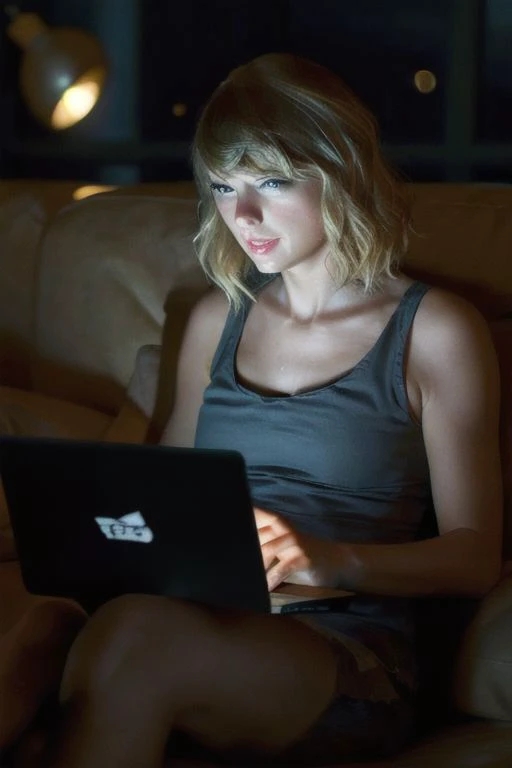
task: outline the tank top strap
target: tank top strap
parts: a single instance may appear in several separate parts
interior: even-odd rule
[[[220,363],[225,364],[225,361],[234,357],[242,333],[249,307],[250,298],[244,296],[243,302],[241,308],[237,311],[232,307],[230,307],[222,333],[210,367],[210,379],[214,376]]]
[[[380,387],[385,382],[384,389],[395,403],[398,401],[400,407],[408,412],[410,411],[407,394],[404,362],[408,339],[414,318],[423,297],[430,290],[431,286],[420,281],[415,281],[406,291],[402,297],[398,306],[366,360],[365,371],[366,376],[374,377]]]
[[[420,281],[415,281],[405,293],[395,313],[399,331],[401,342],[406,343],[410,329],[420,303],[426,293],[430,290],[431,286]]]
[[[242,303],[240,308],[236,310],[232,307],[230,307],[224,328],[211,364],[210,375],[213,376],[215,372],[220,360],[229,359],[234,361],[236,352],[243,330],[247,316],[253,302],[251,298],[244,293],[241,299]],[[251,272],[248,277],[247,284],[249,289],[254,296],[264,287],[276,277],[276,274],[268,275],[262,275],[258,273]],[[223,355],[228,355],[225,359]]]
[[[417,311],[422,300],[426,293],[430,290],[431,286],[420,281],[416,281],[409,289],[403,303],[399,310],[397,318],[398,331],[397,346],[394,362],[394,369],[392,373],[394,383],[397,388],[397,394],[401,399],[403,406],[409,410],[409,403],[407,394],[405,364],[405,353],[410,332]]]

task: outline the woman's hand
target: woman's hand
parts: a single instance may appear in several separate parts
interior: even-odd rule
[[[329,587],[336,588],[340,586],[343,557],[343,545],[297,532],[286,520],[277,514],[258,508],[254,508],[256,522],[269,591],[275,590],[282,582],[319,587]]]

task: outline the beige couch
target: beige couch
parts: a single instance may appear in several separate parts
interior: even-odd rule
[[[75,438],[141,441],[147,433],[156,441],[171,408],[174,367],[182,330],[191,304],[207,287],[195,261],[191,241],[195,223],[194,191],[191,184],[147,185],[72,202],[74,182],[0,182],[0,431],[21,434],[68,436]],[[408,768],[431,766],[453,768],[512,766],[512,574],[476,606],[476,611],[459,636],[452,620],[463,600],[428,606],[427,641],[438,653],[437,674],[426,679],[424,719],[431,726],[406,753],[378,765]],[[512,312],[512,188],[463,185],[413,185],[415,228],[407,269],[464,293],[482,309],[492,324],[503,373],[503,451],[506,491],[505,558],[512,558],[511,502],[512,494],[512,319],[503,319]],[[25,600],[9,533],[8,515],[4,507],[0,514],[0,626],[7,627],[21,613]],[[428,703],[443,689],[454,708]]]

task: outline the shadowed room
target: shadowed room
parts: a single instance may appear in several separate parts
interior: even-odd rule
[[[207,301],[212,282],[225,287],[207,258],[204,233],[214,220],[208,202],[229,228],[233,198],[262,201],[276,221],[290,225],[279,207],[280,187],[293,196],[297,179],[266,178],[265,198],[245,166],[222,179],[210,167],[206,197],[195,135],[212,93],[231,79],[232,72],[264,54],[289,53],[325,66],[344,82],[376,120],[381,158],[368,161],[372,188],[357,183],[358,154],[342,157],[349,203],[359,188],[362,209],[375,193],[374,219],[364,221],[352,239],[359,244],[375,229],[383,243],[399,219],[408,232],[396,261],[407,290],[395,301],[401,312],[412,294],[433,288],[477,312],[483,340],[465,377],[460,373],[471,345],[462,333],[448,355],[435,311],[423,322],[433,365],[450,364],[459,389],[425,430],[438,491],[421,500],[430,512],[451,486],[442,451],[471,455],[473,473],[465,468],[468,489],[472,474],[480,477],[479,515],[504,507],[494,542],[500,576],[443,591],[442,575],[452,568],[467,579],[483,571],[488,551],[461,547],[442,560],[430,591],[411,577],[417,633],[413,643],[418,662],[417,725],[405,748],[362,764],[349,759],[329,763],[330,767],[409,768],[505,768],[512,765],[512,76],[512,0],[170,0],[21,0],[0,5],[0,438],[60,440],[159,452],[167,438],[175,404],[196,396],[203,377],[207,391],[217,369],[216,349],[196,344],[204,358],[193,374],[177,376],[188,320]],[[43,646],[63,617],[47,596],[75,597],[72,586],[52,591],[50,574],[39,589],[22,563],[43,553],[52,575],[65,560],[78,562],[63,545],[55,555],[40,551],[46,530],[40,515],[23,540],[15,534],[8,502],[0,487],[0,683],[37,688],[34,737],[25,741],[15,696],[0,701],[0,768],[37,765],[39,729],[56,710],[58,685],[51,664],[39,677],[28,663],[15,670],[4,661],[18,636],[33,630],[24,617],[35,607],[33,636]],[[267,341],[278,359],[277,374],[267,382],[256,342],[269,326],[264,315],[250,327],[248,353],[233,343],[232,385],[244,400],[238,433],[249,433],[252,401],[277,409],[343,382],[336,362],[321,354],[325,325],[291,323],[270,283],[267,308],[283,335]],[[364,475],[396,464],[416,468],[411,442],[394,450],[379,419],[388,405],[393,426],[403,418],[415,441],[431,403],[422,387],[407,389],[406,367],[414,363],[400,315],[379,310],[365,338],[375,343],[339,369],[349,373],[370,367],[375,351],[387,350],[385,333],[395,320],[401,347],[389,368],[394,377],[383,406],[370,389],[350,401],[374,408],[349,443],[355,489],[346,485],[347,496],[378,507],[380,488]],[[328,461],[320,462],[311,449],[306,469],[288,468],[290,488],[316,464],[321,478],[342,440],[329,417],[315,428],[293,416],[274,462],[272,445],[258,466],[263,475],[303,441],[306,448],[325,429]],[[261,570],[265,611],[278,614],[319,600],[327,614],[333,601],[353,598],[354,585],[287,582],[269,588]],[[473,407],[496,415],[495,447],[481,412],[480,429],[453,431],[445,442],[434,438],[458,419],[489,348],[496,363],[494,392]],[[389,516],[397,540],[374,539],[398,548],[434,541],[441,528],[425,515],[411,544],[401,517],[417,491],[399,476],[390,483],[398,501]],[[105,509],[95,520],[108,540],[152,543],[153,533],[139,508]],[[299,162],[297,177],[311,195],[297,198],[294,225],[305,236],[312,195],[322,210],[322,245],[326,242],[328,195],[322,174],[311,180]],[[272,249],[279,253],[281,237],[259,219],[260,231],[246,238],[246,254],[263,274],[292,274],[297,264],[277,270],[268,266]],[[219,764],[207,750],[188,751],[166,752],[165,768],[209,768]],[[91,481],[80,468],[62,479],[83,500],[106,480]],[[312,333],[306,363],[286,342],[290,325],[296,335]],[[368,588],[371,596],[407,595],[407,569],[397,585]],[[213,303],[204,324],[204,339],[223,327]],[[24,500],[45,478],[27,463]],[[381,684],[366,656],[353,656],[369,674],[370,699]],[[66,654],[83,616],[64,617]],[[273,122],[262,99],[253,107],[261,124]],[[253,312],[249,287],[242,287],[242,311]],[[231,579],[238,600],[251,579]],[[147,590],[136,587],[112,589],[109,598]],[[136,462],[116,482],[134,482]],[[252,417],[257,426],[272,424],[268,412]],[[229,441],[228,423],[219,418],[217,433]],[[238,261],[233,284],[250,274]],[[393,217],[378,219],[389,195]],[[224,554],[217,575],[231,573]],[[88,595],[81,607],[103,603]],[[381,335],[374,333],[382,316],[387,320]],[[202,477],[193,477],[194,491],[201,492]],[[207,483],[224,487],[216,472]],[[432,366],[417,366],[427,380]],[[370,512],[358,529],[366,535]],[[296,751],[289,767],[302,764]],[[474,499],[461,493],[471,510]]]

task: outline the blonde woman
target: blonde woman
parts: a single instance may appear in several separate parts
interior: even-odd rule
[[[69,653],[61,687],[61,726],[50,763],[61,768],[163,766],[165,749],[183,739],[221,760],[246,765],[266,762],[317,765],[384,756],[402,748],[413,735],[417,680],[412,599],[432,595],[482,595],[497,581],[500,566],[501,490],[498,442],[498,371],[485,322],[470,305],[448,293],[411,280],[399,270],[407,245],[408,215],[400,190],[381,157],[373,118],[332,72],[292,55],[265,55],[235,70],[215,91],[199,120],[192,154],[200,199],[200,227],[196,240],[199,259],[216,287],[194,308],[181,351],[175,408],[163,438],[164,444],[240,450],[245,459],[270,592],[285,583],[299,584],[315,598],[321,588],[355,593],[349,601],[316,603],[317,611],[286,616],[215,610],[159,597],[127,596],[106,604],[87,622]],[[436,525],[427,539],[420,536],[427,523]]]

